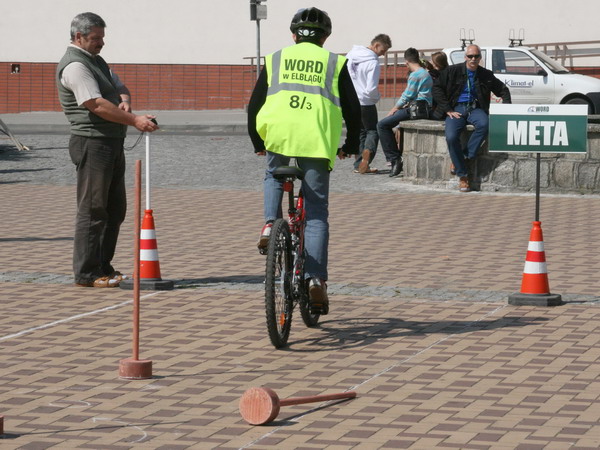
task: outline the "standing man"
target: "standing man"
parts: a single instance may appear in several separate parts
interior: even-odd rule
[[[354,169],[362,174],[377,171],[369,167],[376,154],[379,138],[377,130],[378,115],[376,105],[380,98],[380,94],[378,89],[380,73],[379,57],[385,55],[392,45],[390,37],[385,34],[378,34],[371,42],[370,46],[366,47],[358,45],[354,45],[350,52],[346,55],[348,62],[348,69],[360,102],[362,125],[360,133],[360,157],[355,161]]]
[[[264,182],[264,206],[265,224],[261,232],[258,244],[259,249],[264,249],[268,244],[273,222],[281,216],[282,184],[272,177],[272,172],[279,166],[288,165],[291,157],[296,158],[296,164],[305,172],[302,184],[306,213],[305,246],[306,255],[305,274],[312,313],[328,314],[329,306],[326,285],[327,278],[329,229],[328,218],[328,204],[330,172],[334,166],[336,153],[341,160],[348,154],[358,154],[361,119],[360,105],[347,69],[346,58],[321,48],[331,32],[332,24],[328,14],[314,7],[301,9],[294,15],[290,27],[295,44],[265,57],[265,64],[254,89],[248,108],[248,129],[256,154],[267,156],[267,167]],[[342,116],[347,125],[346,143],[338,150],[342,129]]]
[[[392,167],[389,176],[392,177],[398,176],[403,170],[403,164],[402,153],[400,149],[393,129],[402,121],[410,119],[410,115],[409,106],[411,102],[418,101],[426,101],[431,108],[432,102],[432,90],[433,81],[427,70],[423,67],[419,53],[415,48],[409,47],[404,54],[404,59],[409,71],[407,85],[396,105],[389,111],[386,117],[377,123],[377,128],[384,152],[387,160],[392,163]]]
[[[509,90],[503,82],[494,76],[492,72],[480,66],[481,56],[481,51],[478,45],[468,45],[465,54],[465,62],[450,66],[442,71],[434,84],[433,91],[434,99],[437,105],[436,110],[445,116],[445,133],[450,156],[459,180],[459,188],[462,193],[471,191],[466,158],[473,163],[477,155],[477,152],[487,136],[489,124],[489,118],[490,92],[502,98],[503,103],[511,103],[511,98]],[[461,146],[460,135],[468,123],[476,127],[467,144],[466,155]]]
[[[86,287],[117,287],[124,277],[110,265],[114,255],[120,227],[126,215],[125,169],[124,140],[128,124],[142,131],[152,132],[158,128],[151,115],[135,115],[131,112],[130,93],[99,54],[104,45],[105,23],[101,17],[93,13],[87,12],[77,15],[71,22],[71,42],[57,67],[56,79],[60,103],[71,125],[69,152],[77,171],[77,211],[73,258],[73,266],[76,285]]]

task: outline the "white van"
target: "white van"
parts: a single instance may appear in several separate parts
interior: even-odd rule
[[[588,76],[572,73],[556,61],[534,48],[521,46],[517,47],[481,47],[482,59],[480,65],[492,71],[496,77],[503,81],[510,90],[512,103],[533,104],[587,104],[589,114],[600,114],[600,79]],[[460,48],[452,48],[442,50],[447,53],[449,64],[463,63],[465,50]],[[493,97],[492,101],[500,102],[501,99]]]

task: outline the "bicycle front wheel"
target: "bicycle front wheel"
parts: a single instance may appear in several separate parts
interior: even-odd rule
[[[267,250],[266,267],[265,293],[266,320],[269,337],[273,345],[278,349],[286,346],[290,331],[293,311],[293,298],[291,285],[293,268],[291,236],[288,223],[282,219],[277,219],[273,225]]]

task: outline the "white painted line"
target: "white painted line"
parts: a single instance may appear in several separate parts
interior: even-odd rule
[[[0,337],[0,342],[6,340],[17,337],[34,332],[40,330],[48,328],[65,323],[85,317],[108,311],[120,308],[121,307],[133,303],[133,300],[129,300],[121,303],[96,310],[80,314],[56,321],[35,327],[23,330],[17,333],[12,334]],[[158,294],[161,292],[155,292],[140,297],[140,299],[147,298]]]
[[[148,436],[148,435],[140,426],[134,425],[124,421],[118,419],[114,419],[101,417],[95,417],[91,419],[94,424],[100,422],[110,422],[120,424],[122,428],[132,428],[138,431],[143,436],[133,441],[126,441],[132,443],[136,443],[144,441]]]
[[[58,400],[54,402],[50,402],[48,405],[53,407],[70,408],[84,408],[92,406],[92,403],[91,403],[84,401],[76,401],[62,400]]]

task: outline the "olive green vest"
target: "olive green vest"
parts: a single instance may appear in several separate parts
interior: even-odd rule
[[[120,96],[113,82],[108,65],[100,56],[91,56],[73,47],[69,47],[57,67],[56,78],[59,99],[65,113],[71,125],[71,134],[88,137],[104,137],[125,138],[127,126],[122,124],[108,121],[91,112],[82,105],[78,106],[74,93],[62,85],[61,80],[62,72],[67,65],[73,62],[80,62],[88,68],[98,83],[101,95],[105,99],[116,105],[120,104]]]
[[[291,157],[325,158],[329,160],[329,167],[333,169],[342,131],[342,115],[339,94],[339,75],[347,58],[330,52],[312,43],[301,43],[283,49],[266,57],[265,64],[268,76],[268,90],[265,102],[257,115],[257,131],[265,143],[265,148],[269,151]]]

